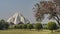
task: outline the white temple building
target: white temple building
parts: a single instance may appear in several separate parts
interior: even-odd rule
[[[9,23],[11,23],[18,24],[22,22],[24,24],[28,23],[30,21],[28,20],[20,13],[16,13],[6,21]]]

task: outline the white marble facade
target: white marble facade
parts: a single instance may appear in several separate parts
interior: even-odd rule
[[[30,20],[25,19],[25,18],[22,14],[18,13],[16,13],[6,21],[9,23],[11,23],[11,22],[15,24],[19,24],[20,22],[24,23],[24,24],[28,22]]]

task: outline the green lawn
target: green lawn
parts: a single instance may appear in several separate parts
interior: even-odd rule
[[[38,31],[40,32],[33,30],[29,31],[31,30],[22,30],[18,29],[14,29],[12,30],[0,30],[0,34],[60,34],[60,32],[56,32],[52,33],[48,30]]]

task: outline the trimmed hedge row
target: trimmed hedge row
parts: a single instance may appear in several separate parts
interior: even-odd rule
[[[10,29],[14,28],[12,29],[31,29],[29,30],[34,29],[35,29],[39,31],[41,29],[43,29],[43,27],[41,23],[35,23],[37,24],[32,25],[34,24],[20,24],[16,25],[12,25],[11,24]],[[54,30],[58,29],[58,27],[56,23],[54,22],[48,22],[47,27],[46,25],[46,29],[48,29],[52,31],[53,33],[53,29]],[[0,30],[9,29],[9,24],[3,20],[0,20]]]
[[[39,31],[41,29],[43,29],[43,27],[41,23],[35,23],[37,24],[32,25],[34,24],[23,24],[15,25],[14,28],[19,29],[31,29],[29,30],[34,29],[35,29]],[[58,27],[56,23],[54,22],[48,22],[48,25],[47,23],[46,29],[48,29],[52,31],[58,29]]]

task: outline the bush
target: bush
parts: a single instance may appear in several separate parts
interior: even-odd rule
[[[3,20],[0,20],[0,30],[7,29],[8,29],[9,25],[8,23]]]
[[[32,28],[33,30],[33,25],[32,24],[28,24],[27,27],[27,28],[31,30]]]
[[[27,29],[27,24],[23,24],[22,27],[23,29]]]
[[[35,30],[36,28],[39,32],[40,29],[42,29],[42,24],[40,23],[36,23],[35,26]]]
[[[20,25],[15,25],[15,28],[18,29],[22,29],[22,25],[24,24],[18,24]]]
[[[52,33],[54,29],[55,31],[57,28],[57,24],[54,22],[49,22],[47,25],[48,29],[52,31]]]
[[[9,29],[15,29],[15,26],[17,25],[11,25],[10,24]]]
[[[6,30],[7,29],[9,28],[9,25],[6,21],[4,25]]]

